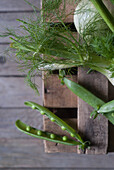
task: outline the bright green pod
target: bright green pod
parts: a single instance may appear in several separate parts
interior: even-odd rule
[[[114,123],[114,119],[113,114],[109,113],[111,112],[108,113],[108,111],[109,111],[113,112],[114,104],[114,100],[110,102],[106,103],[102,100],[97,97],[86,89],[80,85],[66,78],[64,78],[64,82],[69,89],[75,94],[83,100],[94,108],[96,109],[91,113],[90,117],[93,117],[94,120],[98,115],[97,113],[100,113],[102,109],[103,112],[104,110],[107,111],[107,112],[103,114],[113,125]]]
[[[66,138],[68,139],[64,141],[63,142],[63,137],[59,135],[57,135],[47,132],[39,130],[35,128],[29,126],[25,124],[19,120],[17,120],[15,124],[18,129],[24,133],[33,137],[49,141],[57,143],[59,143],[67,145],[80,145],[81,143],[71,139]],[[25,128],[29,127],[30,131],[29,131]]]
[[[61,119],[49,110],[46,108],[36,103],[30,101],[26,101],[28,102],[25,102],[25,105],[32,107],[34,105],[36,107],[36,111],[37,110],[44,114],[44,112],[46,116],[51,120],[52,120],[52,117],[54,119],[56,124],[60,126],[63,130],[65,130],[69,133],[71,134],[72,133],[77,140],[81,143],[85,143],[84,142],[81,137],[78,133],[77,134],[75,129],[74,129]]]
[[[113,100],[109,102],[108,102],[100,107],[100,109],[96,112],[100,113],[103,113],[114,112],[114,100]]]
[[[64,82],[66,85],[70,90],[84,101],[93,107],[97,110],[98,108],[99,107],[103,105],[104,103],[105,105],[105,102],[97,97],[89,91],[80,85],[75,82],[72,81],[66,78],[64,78]]]

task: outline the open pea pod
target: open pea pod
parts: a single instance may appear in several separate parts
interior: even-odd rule
[[[57,135],[47,132],[39,130],[24,123],[19,120],[17,120],[16,123],[15,122],[17,128],[24,133],[33,137],[49,141],[63,144],[68,145],[80,145],[81,143],[74,140],[70,139],[65,136],[62,137],[62,136]]]
[[[114,123],[114,100],[110,102],[106,103],[104,101],[97,97],[89,91],[80,85],[64,77],[64,82],[69,89],[75,94],[81,98],[83,100],[94,108],[96,109],[91,113],[90,117],[91,116],[92,118],[93,114],[95,119],[96,117],[99,113],[102,113],[113,125]]]
[[[37,109],[35,110],[41,111],[39,112],[43,115],[45,115],[53,122],[54,122],[60,126],[62,130],[66,130],[69,134],[70,133],[71,136],[76,138],[80,143],[84,144],[84,142],[78,133],[76,133],[75,129],[74,129],[61,119],[49,110],[46,108],[36,103],[30,101],[26,101],[28,102],[25,102],[25,105],[32,107],[32,109]]]

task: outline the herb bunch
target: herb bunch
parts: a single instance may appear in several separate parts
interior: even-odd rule
[[[64,20],[72,13],[65,15],[66,5],[69,0],[53,0],[47,0],[43,1],[43,5],[41,10],[41,14],[42,15],[38,16],[36,7],[29,3],[33,7],[34,11],[34,17],[30,18],[26,20],[17,19],[21,24],[18,30],[19,32],[17,33],[17,30],[12,30],[8,29],[5,33],[0,36],[5,37],[9,36],[12,41],[9,50],[16,54],[16,59],[19,64],[19,69],[27,73],[27,79],[26,79],[28,83],[32,88],[38,92],[37,87],[34,81],[34,77],[42,71],[47,70],[52,70],[68,68],[80,66],[86,66],[94,70],[96,70],[107,76],[110,81],[114,84],[114,54],[113,50],[114,46],[114,33],[110,31],[109,27],[105,27],[105,31],[100,30],[92,29],[95,28],[96,21],[91,24],[83,30],[83,34],[77,36],[77,33],[72,33],[70,29],[70,24],[66,26]],[[98,20],[105,24],[102,18]],[[88,44],[87,36],[92,38],[89,38],[89,42]],[[99,32],[96,37],[96,31]],[[55,20],[58,23],[54,23]],[[76,0],[72,2],[77,2]],[[48,16],[48,21],[46,20]],[[104,32],[106,33],[104,37]]]

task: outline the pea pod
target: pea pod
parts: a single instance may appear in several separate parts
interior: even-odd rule
[[[68,145],[80,145],[80,142],[78,142],[74,140],[70,139],[65,136],[62,137],[62,136],[57,135],[47,132],[42,131],[28,125],[24,123],[19,120],[17,120],[15,124],[16,124],[16,126],[18,129],[26,134],[31,136],[37,138],[49,141],[58,143]]]
[[[91,113],[90,117],[94,116],[92,117],[95,119],[99,113],[101,113],[113,124],[114,124],[114,100],[110,102],[106,103],[105,102],[94,95],[86,89],[80,85],[64,77],[64,82],[66,85],[72,92],[78,96],[83,100],[94,108],[96,109]],[[113,113],[109,113],[112,112],[113,112]]]
[[[51,120],[52,120],[57,124],[64,130],[68,131],[71,135],[72,136],[76,138],[80,143],[84,144],[84,142],[78,133],[76,133],[75,129],[74,129],[61,119],[49,110],[46,108],[36,103],[30,101],[26,101],[28,102],[25,102],[25,105],[32,107],[32,108],[37,110],[41,112],[41,114],[45,115]]]
[[[107,104],[102,105],[98,111],[98,113],[103,113],[114,112],[114,100],[111,101],[106,103]]]
[[[78,96],[87,103],[97,110],[98,110],[98,107],[101,107],[104,103],[105,105],[105,102],[97,97],[86,89],[80,85],[66,78],[64,78],[64,82],[69,89],[75,94]]]

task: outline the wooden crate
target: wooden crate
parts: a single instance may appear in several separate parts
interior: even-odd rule
[[[105,154],[107,153],[108,143],[108,121],[105,117],[101,115],[99,120],[97,117],[94,121],[90,119],[90,114],[93,109],[93,108],[79,98],[70,91],[65,85],[61,85],[60,81],[57,74],[52,74],[51,76],[43,80],[43,96],[44,106],[50,109],[57,115],[63,119],[70,125],[75,129],[77,130],[79,134],[84,138],[82,139],[90,140],[92,143],[90,150],[86,149],[85,153],[78,149],[78,147],[73,146],[69,146],[61,144],[56,144],[52,142],[46,141],[44,141],[45,152],[49,153],[58,152],[74,152],[80,154],[82,153],[87,154]],[[109,84],[107,78],[97,72],[92,72],[91,74],[87,74],[87,70],[88,69],[79,67],[77,71],[76,75],[72,75],[71,79],[75,82],[77,82],[86,88],[97,96],[106,101],[108,101],[108,100],[112,94],[111,93],[109,97]],[[51,122],[48,118],[44,116],[43,125],[44,123],[44,130],[47,131],[58,134],[63,135],[68,135],[70,139],[71,138],[68,134],[67,132],[61,130],[55,123]],[[73,16],[69,16],[68,20],[64,21],[72,24],[73,18]],[[73,4],[69,4],[69,8],[67,9],[74,9],[75,4],[71,3]]]

